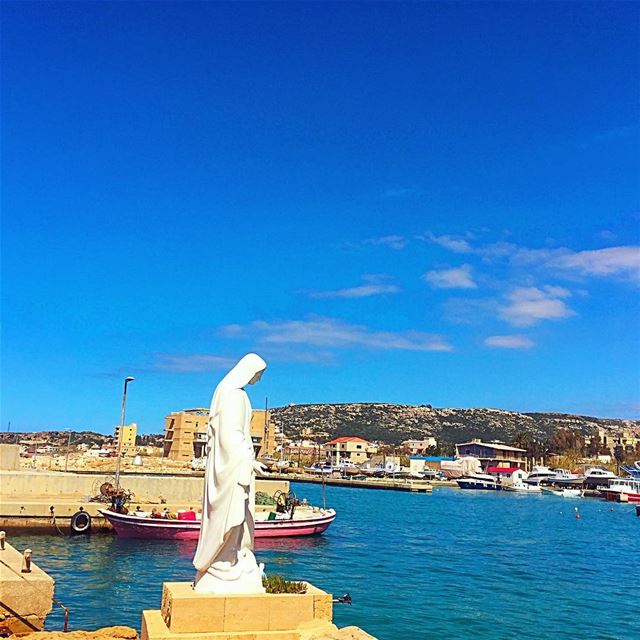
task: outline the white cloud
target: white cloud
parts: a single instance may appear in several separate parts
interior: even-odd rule
[[[577,252],[572,252],[556,257],[549,262],[550,266],[569,271],[573,271],[581,275],[610,276],[619,276],[640,282],[640,246],[618,246],[595,250],[588,250]]]
[[[396,285],[390,282],[388,276],[376,274],[362,276],[365,283],[358,286],[336,290],[324,291],[312,291],[308,294],[314,298],[326,299],[335,298],[343,298],[348,299],[369,297],[379,295],[399,292],[400,288]]]
[[[472,267],[466,264],[459,267],[448,269],[432,270],[424,274],[423,279],[430,284],[433,288],[442,289],[476,289],[477,285],[472,276]]]
[[[546,285],[542,287],[545,292],[550,296],[556,298],[565,298],[571,296],[571,292],[567,289],[563,287],[559,286]]]
[[[362,347],[375,350],[438,351],[450,351],[454,348],[442,336],[416,331],[376,331],[364,325],[352,324],[331,318],[313,317],[308,319],[276,322],[256,321],[243,326],[237,325],[222,328],[223,334],[233,337],[247,337],[252,338],[262,345],[297,344],[327,348],[345,348]]]
[[[536,267],[549,271],[559,277],[582,276],[615,277],[640,283],[640,246],[618,246],[592,250],[575,251],[565,247],[555,248],[529,248],[506,242],[497,242],[477,248],[474,252],[490,263],[505,258],[513,267]]]
[[[446,235],[437,236],[430,232],[424,235],[423,239],[430,241],[456,253],[471,253],[473,250],[468,241],[461,237]]]
[[[484,340],[484,344],[489,347],[511,349],[529,349],[536,345],[529,337],[522,335],[497,335],[488,337]]]
[[[363,245],[380,246],[386,246],[395,250],[400,250],[405,248],[409,241],[405,237],[398,235],[388,235],[383,237],[367,239],[363,241]]]
[[[560,320],[575,315],[574,311],[567,306],[560,298],[568,296],[567,290],[560,287],[548,287],[544,290],[534,287],[519,287],[512,290],[507,296],[508,304],[499,307],[498,314],[502,319],[515,326],[531,326],[545,320]]]
[[[155,355],[154,368],[158,370],[180,373],[200,372],[231,368],[237,361],[227,357],[208,354],[172,354],[160,353]]]

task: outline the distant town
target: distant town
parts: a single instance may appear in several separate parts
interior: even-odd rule
[[[470,433],[466,424],[460,433],[469,436],[454,443],[436,428],[432,434],[421,432],[420,436],[397,441],[398,429],[389,429],[390,440],[367,437],[370,432],[384,433],[384,425],[365,424],[360,432],[340,415],[340,411],[350,416],[356,406],[359,412],[372,411],[386,405],[326,405],[332,409],[332,420],[327,421],[324,429],[317,419],[306,420],[313,426],[302,426],[298,415],[294,424],[286,419],[296,407],[254,411],[251,424],[252,435],[256,456],[283,473],[323,467],[372,467],[389,464],[419,473],[425,466],[438,468],[441,461],[467,456],[477,457],[485,469],[493,466],[529,470],[536,464],[555,464],[572,468],[584,464],[618,465],[640,459],[640,424],[636,421],[609,421],[558,414],[537,414],[555,417],[546,433],[534,427],[532,417],[525,424],[529,429],[514,429],[512,416],[519,415],[495,410],[435,410],[430,407],[402,407],[404,414],[413,409],[446,412],[486,412],[485,425],[476,420],[476,429]],[[0,432],[0,443],[20,444],[20,465],[24,467],[63,470],[109,470],[114,463],[111,459],[120,455],[125,468],[143,467],[145,471],[190,472],[203,470],[206,456],[208,409],[196,408],[173,412],[166,416],[163,434],[138,435],[136,423],[115,427],[112,436],[88,431],[43,431],[35,433]],[[496,438],[496,413],[509,424],[502,429],[503,438]],[[410,424],[408,431],[416,431],[415,424]],[[399,405],[389,405],[397,411]]]

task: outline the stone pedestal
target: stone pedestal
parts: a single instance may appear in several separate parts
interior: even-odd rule
[[[161,610],[143,610],[141,640],[302,640],[322,628],[335,629],[332,623],[332,596],[308,583],[306,594],[275,594],[231,595],[202,594],[194,592],[191,582],[164,583]]]

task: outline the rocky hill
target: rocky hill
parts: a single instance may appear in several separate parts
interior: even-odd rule
[[[287,438],[295,438],[307,427],[315,433],[324,434],[327,439],[340,436],[357,435],[369,440],[376,440],[396,444],[406,439],[433,435],[439,443],[448,444],[463,442],[472,438],[509,442],[523,432],[538,440],[547,440],[557,428],[569,429],[584,435],[596,432],[599,427],[619,429],[628,428],[640,429],[640,421],[599,418],[556,413],[522,413],[493,409],[468,409],[434,408],[429,405],[410,406],[380,403],[360,403],[356,404],[323,404],[293,405],[272,410],[272,419],[284,432]]]

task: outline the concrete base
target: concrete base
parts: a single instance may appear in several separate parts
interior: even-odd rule
[[[6,542],[5,549],[0,551],[0,627],[5,627],[14,633],[23,633],[43,629],[46,616],[52,609],[52,600],[54,593],[54,579],[32,562],[30,573],[22,573],[23,559],[22,554]]]
[[[160,611],[154,610],[143,611],[141,640],[301,640],[313,630],[335,629],[332,623],[332,596],[309,584],[305,594],[216,595],[195,593],[190,583],[164,583],[163,588],[162,607]]]

